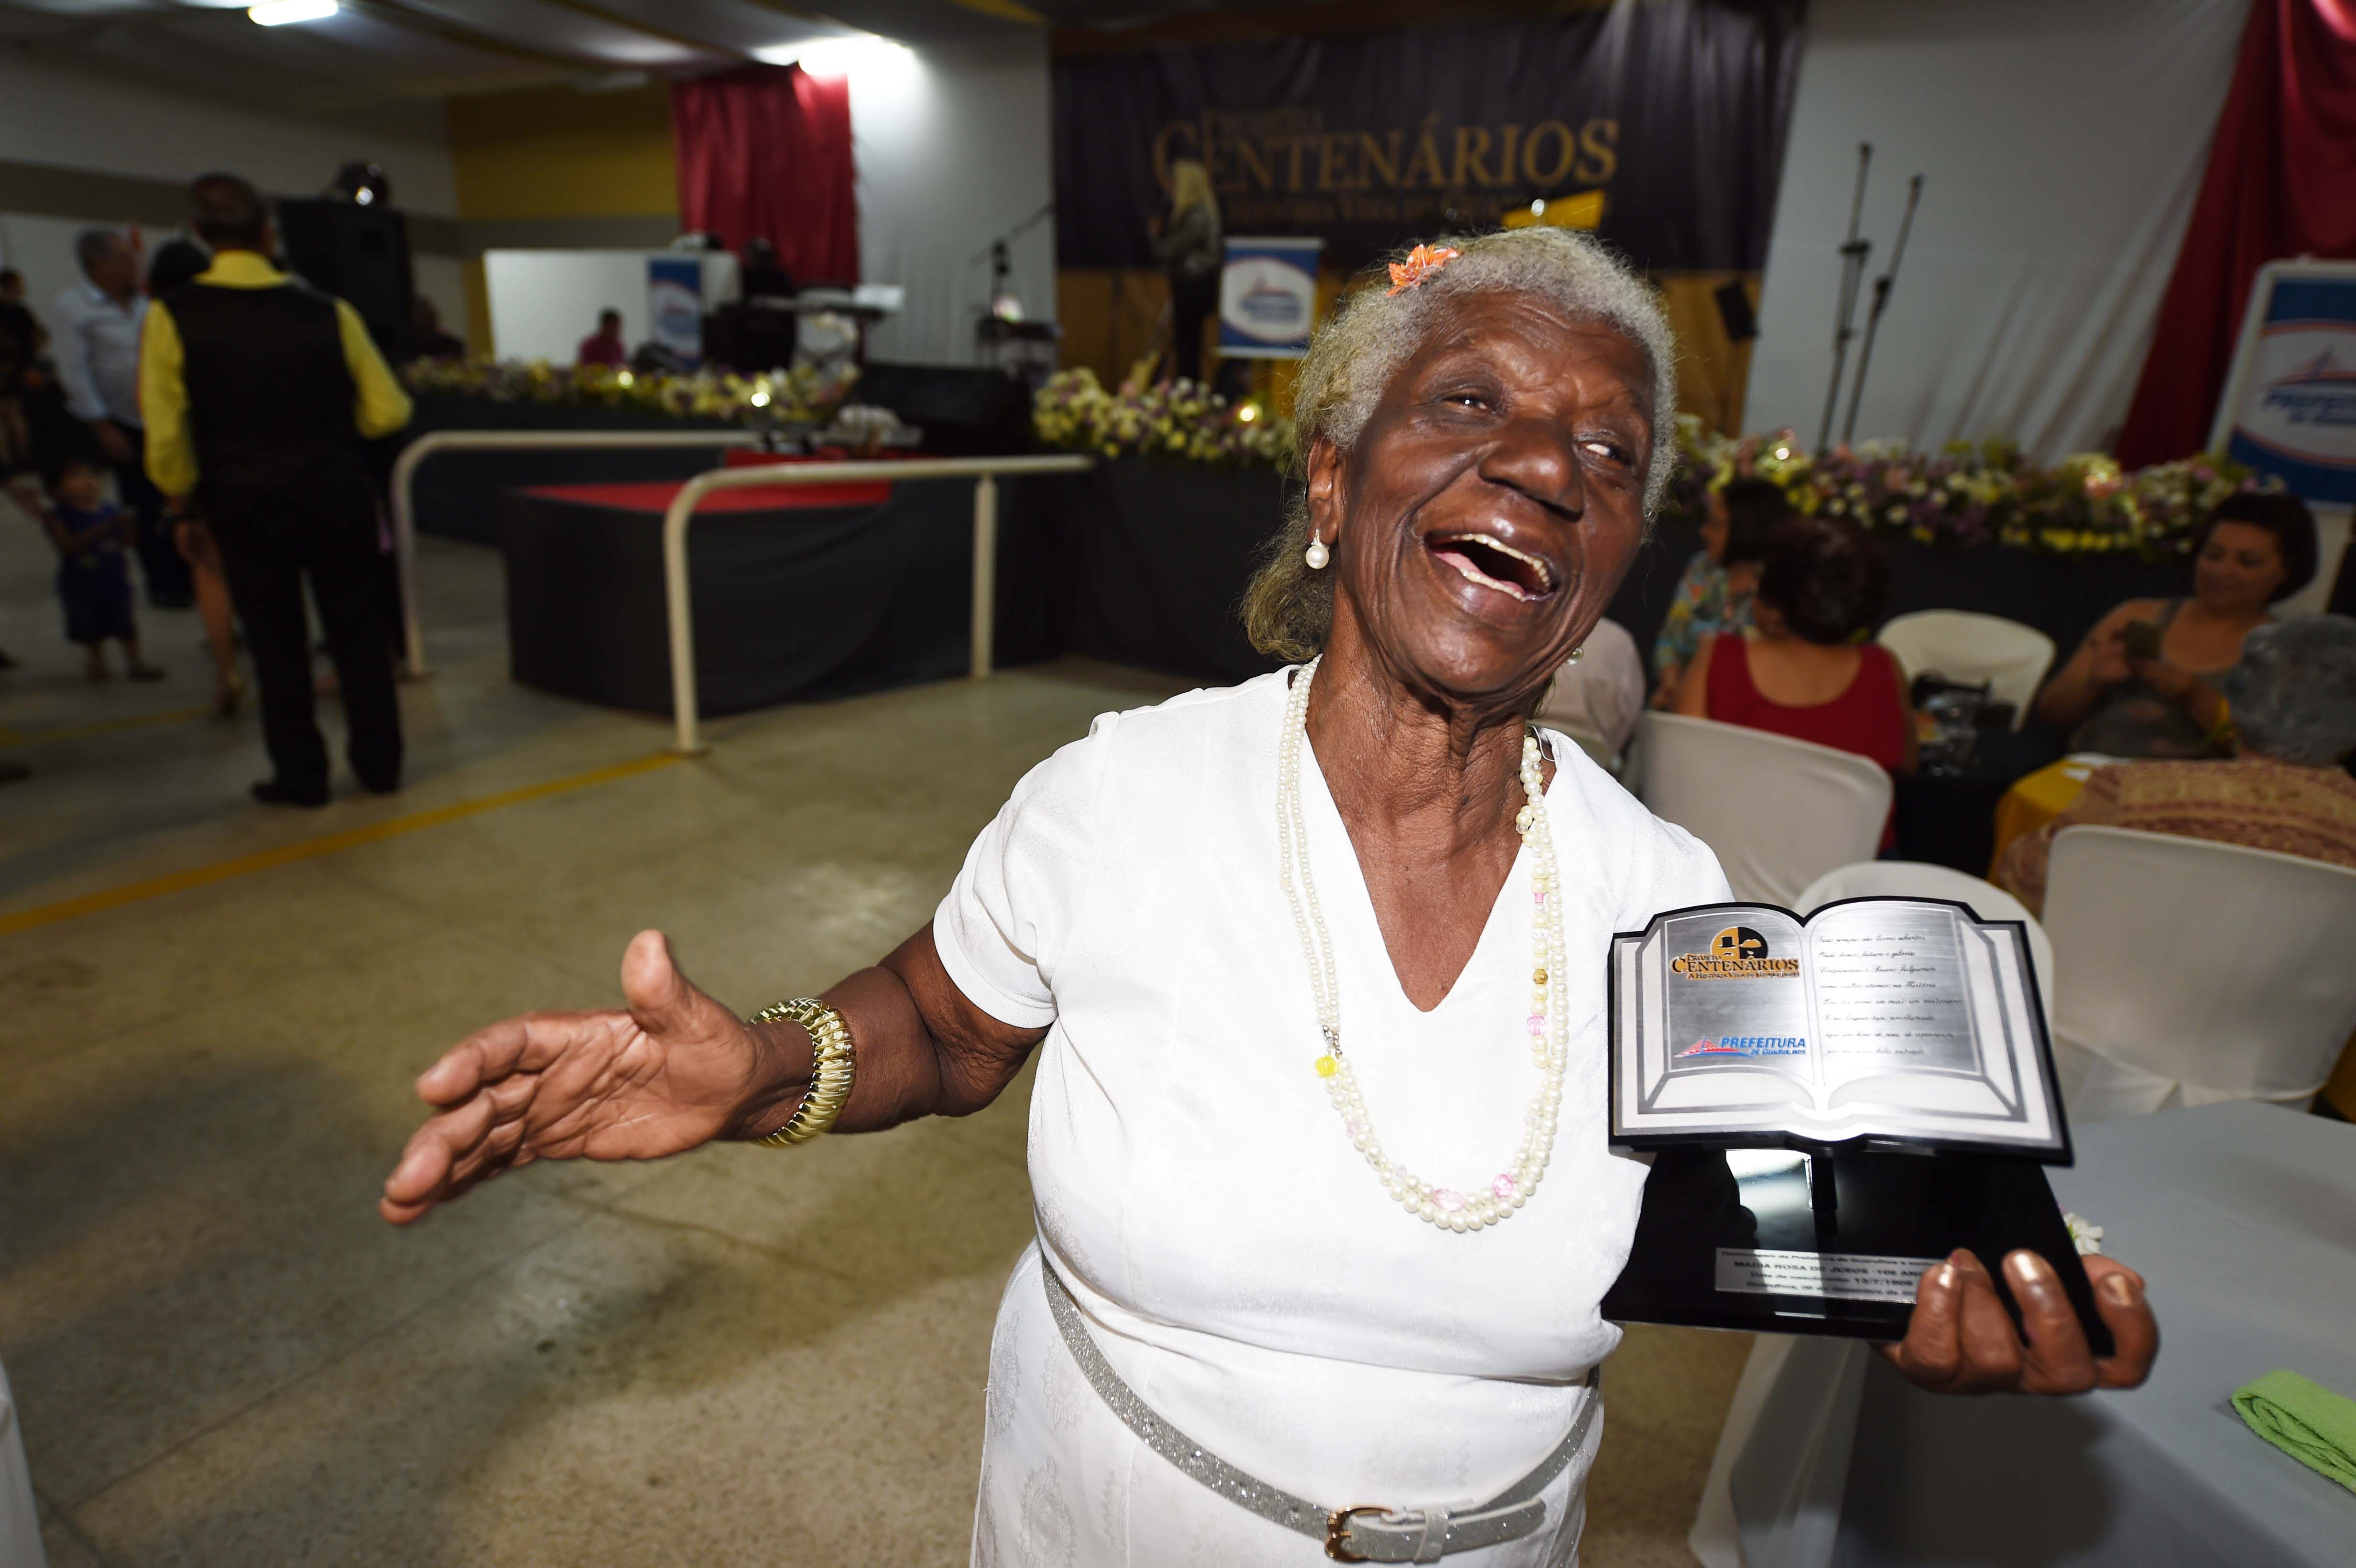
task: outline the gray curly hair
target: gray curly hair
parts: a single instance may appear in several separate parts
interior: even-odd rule
[[[1667,438],[1676,409],[1676,343],[1652,288],[1632,267],[1599,240],[1566,229],[1537,226],[1475,236],[1443,236],[1429,241],[1462,253],[1419,286],[1391,295],[1379,262],[1317,332],[1301,367],[1295,395],[1293,476],[1304,479],[1307,453],[1321,435],[1344,452],[1352,448],[1393,375],[1445,313],[1445,302],[1477,293],[1526,293],[1550,302],[1577,318],[1601,321],[1622,331],[1644,351],[1650,365],[1655,427],[1644,493],[1647,523],[1656,511],[1676,462],[1676,442]],[[1304,565],[1311,524],[1305,495],[1295,495],[1242,603],[1247,630],[1255,648],[1287,660],[1304,661],[1323,649],[1332,626],[1333,577]]]
[[[2319,767],[2332,766],[2356,748],[2356,619],[2336,613],[2296,616],[2253,629],[2246,636],[2239,661],[2222,682],[2244,750],[2278,761]]]

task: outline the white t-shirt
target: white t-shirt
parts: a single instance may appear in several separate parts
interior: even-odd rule
[[[1632,1242],[1645,1168],[1605,1147],[1605,970],[1609,939],[1664,909],[1728,898],[1715,857],[1694,838],[1655,818],[1566,740],[1547,801],[1562,878],[1570,1059],[1553,1160],[1535,1198],[1501,1226],[1461,1235],[1417,1221],[1390,1200],[1345,1135],[1312,1065],[1322,1051],[1305,959],[1280,883],[1275,771],[1287,687],[1282,673],[1097,720],[1090,733],[1033,769],[977,842],[935,919],[936,942],[949,976],[981,1010],[1015,1026],[1047,1027],[1030,1110],[1029,1157],[1042,1250],[1072,1289],[1107,1360],[1150,1405],[1234,1465],[1323,1505],[1468,1505],[1515,1480],[1551,1449],[1578,1413],[1583,1378],[1620,1338],[1597,1310]],[[1341,818],[1308,750],[1301,776],[1312,866],[1336,957],[1344,1035],[1387,1152],[1430,1182],[1474,1189],[1508,1165],[1537,1083],[1525,1033],[1532,953],[1528,856],[1517,858],[1465,972],[1432,1013],[1419,1013],[1400,989]],[[1005,1296],[995,1341],[975,1561],[1016,1563],[1302,1563],[1323,1561],[1319,1547],[1210,1493],[1135,1440],[1069,1363],[1028,1253]],[[1482,1557],[1483,1563],[1547,1563],[1574,1545],[1590,1447],[1550,1488],[1548,1529]]]

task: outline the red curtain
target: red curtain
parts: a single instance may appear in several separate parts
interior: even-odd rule
[[[2205,446],[2254,274],[2268,261],[2298,256],[2356,258],[2356,0],[2254,0],[2233,85],[2222,111],[2190,225],[2158,315],[2156,335],[2118,443],[2116,458],[2129,467],[2180,458]]]
[[[755,236],[774,242],[783,266],[801,283],[850,283],[859,279],[859,251],[848,79],[811,77],[798,67],[755,66],[673,84],[672,125],[682,222],[686,229],[713,232],[733,251]]]

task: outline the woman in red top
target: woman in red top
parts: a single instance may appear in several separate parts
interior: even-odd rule
[[[1706,637],[1695,656],[1707,678],[1679,684],[1676,711],[1753,728],[1867,756],[1894,776],[1912,773],[1916,758],[1915,733],[1904,675],[1888,650],[1863,639],[1888,606],[1888,566],[1879,546],[1857,524],[1843,519],[1803,517],[1782,525],[1771,538],[1754,598],[1752,628]],[[1895,841],[1887,824],[1881,846],[1886,851]]]

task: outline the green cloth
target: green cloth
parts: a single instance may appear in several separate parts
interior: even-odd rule
[[[2233,1406],[2256,1435],[2304,1464],[2351,1490],[2356,1490],[2356,1402],[2286,1370],[2276,1370],[2254,1380],[2233,1394]]]

